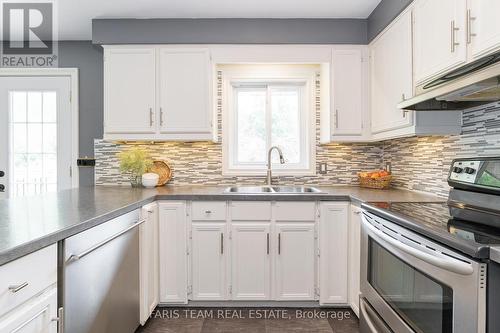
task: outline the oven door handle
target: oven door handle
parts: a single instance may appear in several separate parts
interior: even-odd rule
[[[474,272],[473,265],[451,258],[440,257],[427,253],[406,244],[396,239],[391,237],[375,227],[365,219],[363,215],[363,225],[379,238],[387,243],[404,252],[430,264],[461,275],[470,275]]]

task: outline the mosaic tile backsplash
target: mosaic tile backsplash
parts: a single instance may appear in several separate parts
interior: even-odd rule
[[[426,192],[446,197],[449,190],[446,180],[448,169],[452,159],[458,157],[485,156],[500,155],[500,105],[491,105],[480,110],[472,110],[463,112],[463,131],[461,135],[445,136],[415,137],[391,140],[372,144],[339,144],[319,145],[319,99],[317,96],[316,115],[316,159],[317,165],[325,161],[328,166],[328,173],[311,176],[281,176],[275,180],[280,184],[337,185],[358,185],[357,172],[365,170],[377,169],[384,166],[386,162],[391,162],[394,179],[392,186]],[[222,144],[205,142],[187,143],[167,142],[150,145],[146,144],[140,146],[148,150],[154,159],[166,160],[173,167],[173,177],[169,184],[176,185],[220,185],[247,184],[263,184],[266,177],[235,177],[222,175]],[[95,174],[96,185],[123,185],[128,184],[127,176],[120,173],[118,159],[115,154],[131,146],[110,141],[96,139],[94,148],[96,161]],[[221,138],[221,103],[219,103],[219,113],[218,132]],[[317,86],[319,90],[319,77]]]

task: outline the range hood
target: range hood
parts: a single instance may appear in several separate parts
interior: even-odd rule
[[[417,88],[417,93],[415,97],[403,101],[398,104],[398,108],[406,110],[423,111],[434,111],[438,110],[445,111],[462,110],[498,101],[500,101],[500,52],[494,54],[480,59],[448,73],[431,82]]]

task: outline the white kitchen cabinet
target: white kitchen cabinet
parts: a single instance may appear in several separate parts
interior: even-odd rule
[[[371,65],[371,136],[370,141],[378,141],[418,135],[444,135],[461,134],[462,118],[461,112],[448,112],[430,111],[422,112],[404,111],[397,107],[398,103],[413,96],[412,41],[412,13],[410,7],[391,23],[370,45]]]
[[[187,303],[187,283],[188,279],[187,272],[187,256],[188,252],[187,245],[187,222],[186,203],[182,201],[159,202],[159,248],[160,252],[159,256],[160,262],[160,303],[168,303],[183,304]]]
[[[405,112],[397,108],[397,104],[404,98],[412,97],[413,93],[412,60],[411,12],[409,10],[393,22],[388,29],[381,34],[370,46],[371,70],[371,128],[373,136],[378,133],[390,131],[411,126],[413,125],[413,112]]]
[[[361,215],[362,211],[358,206],[351,205],[349,227],[349,246],[348,261],[349,259],[348,268],[348,302],[355,314],[359,316],[359,306],[360,284],[360,250],[361,242],[360,244],[361,226]]]
[[[467,40],[470,45],[470,54],[473,59],[476,59],[500,49],[500,21],[498,18],[498,13],[500,13],[500,1],[496,0],[468,0],[468,11],[466,24],[468,24],[467,35]]]
[[[231,230],[231,275],[232,285],[231,289],[232,299],[240,301],[245,300],[271,300],[271,273],[270,222],[252,222],[249,215],[249,221],[243,222],[232,223]]]
[[[57,294],[57,290],[55,287],[30,300],[4,317],[0,317],[0,332],[33,333],[58,333],[58,327]]]
[[[314,300],[315,298],[316,257],[315,228],[315,222],[280,222],[276,223],[274,236],[277,243],[277,247],[274,252],[275,262],[275,300],[283,301]]]
[[[156,130],[155,118],[156,106],[155,100],[156,52],[154,47],[143,47],[139,48],[105,48],[104,53],[104,133],[120,138],[126,138],[126,134],[154,134]]]
[[[466,62],[467,58],[466,31],[466,0],[417,0],[414,4],[414,32],[415,80],[418,84],[450,70]]]
[[[320,305],[348,304],[348,239],[349,203],[329,202],[322,202],[320,209],[319,235],[320,251],[319,277],[320,283]]]
[[[213,140],[212,128],[213,116],[213,67],[210,60],[210,54],[207,48],[182,47],[153,45],[154,46],[136,45],[105,45],[104,53],[104,139],[114,140],[191,141],[202,141]]]
[[[183,137],[189,140],[194,133],[208,140],[212,138],[211,111],[212,107],[211,103],[212,83],[210,63],[210,57],[208,49],[185,49],[159,48],[159,67],[160,127],[160,132],[175,137]]]
[[[191,255],[192,295],[191,299],[196,300],[226,300],[228,291],[227,268],[228,239],[226,231],[226,222],[221,222],[200,221],[191,223]]]
[[[363,55],[361,49],[334,49],[332,52],[332,102],[331,106],[332,118],[332,136],[361,136],[363,132],[365,118],[364,113],[364,104],[365,96],[363,93],[364,82],[363,71]]]
[[[143,326],[159,302],[159,227],[158,206],[155,202],[142,207],[141,214],[141,218],[147,220],[140,227],[140,293],[140,321]]]

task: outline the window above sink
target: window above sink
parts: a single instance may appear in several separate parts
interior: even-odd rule
[[[218,67],[223,73],[223,175],[265,175],[267,164],[267,152],[271,146],[279,146],[282,150],[286,163],[281,165],[277,154],[272,155],[273,172],[278,175],[311,175],[315,173],[315,80],[319,67],[315,65],[222,65]]]

